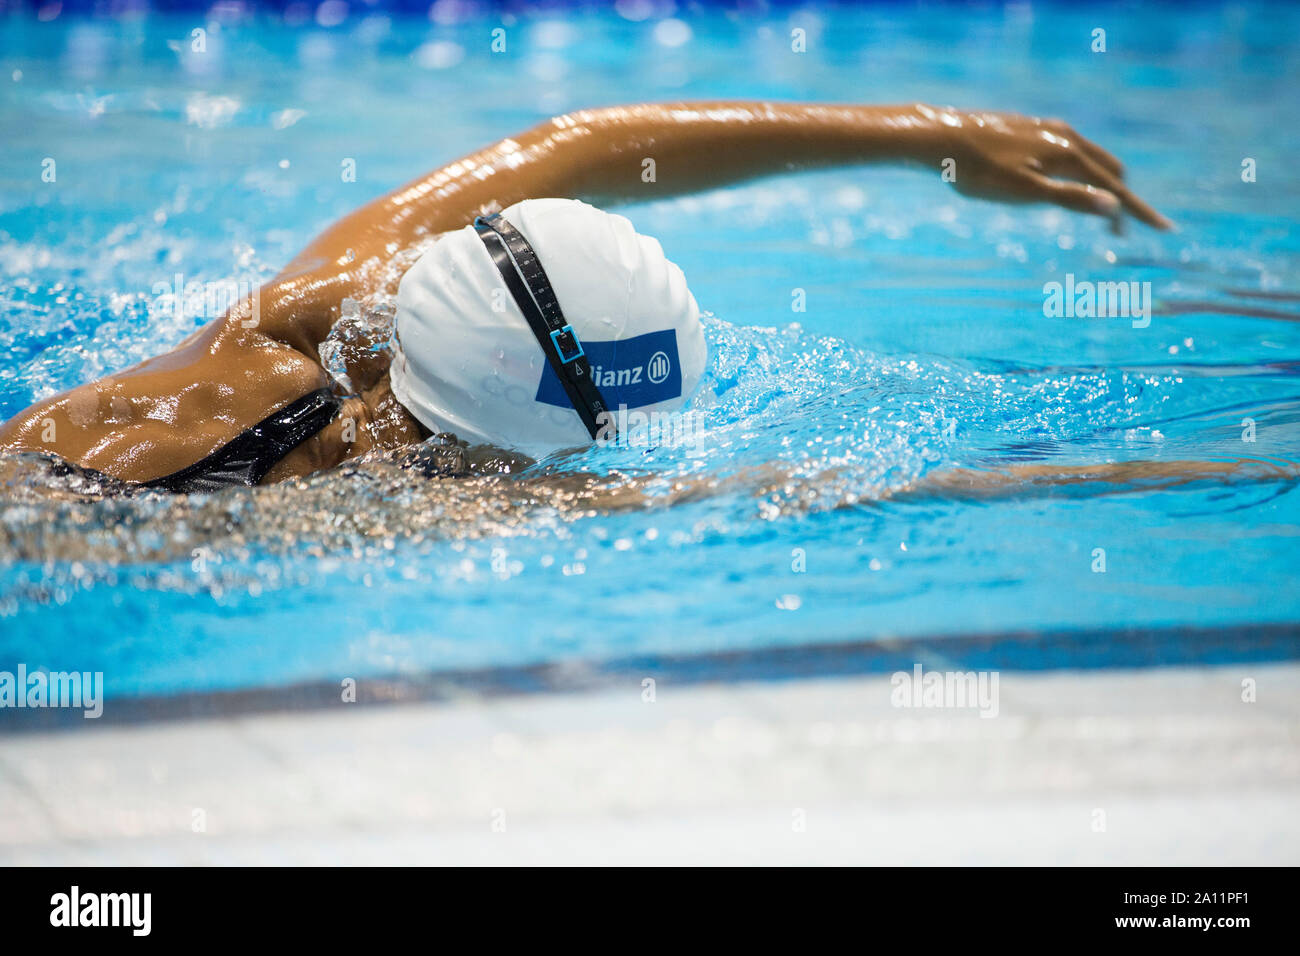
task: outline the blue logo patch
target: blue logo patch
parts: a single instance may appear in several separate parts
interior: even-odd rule
[[[591,368],[593,380],[610,409],[642,407],[681,396],[682,387],[675,330],[667,329],[616,341],[583,341],[582,345]],[[534,399],[539,402],[563,408],[573,407],[552,366],[547,361]]]

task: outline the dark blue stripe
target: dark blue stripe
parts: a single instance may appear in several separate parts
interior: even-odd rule
[[[0,710],[0,734],[59,729],[92,729],[97,726],[285,711],[320,710],[410,702],[450,700],[467,695],[492,696],[621,689],[639,693],[642,679],[654,678],[661,688],[707,683],[822,678],[910,671],[918,662],[928,669],[1021,671],[1069,669],[1113,669],[1282,662],[1300,659],[1300,623],[1194,628],[1136,628],[865,641],[705,653],[696,655],[637,656],[601,661],[575,661],[358,679],[356,703],[342,704],[339,682],[331,680],[286,686],[159,696],[108,698],[102,718],[87,721],[79,710]]]

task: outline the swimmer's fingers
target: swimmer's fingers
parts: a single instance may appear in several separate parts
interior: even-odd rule
[[[1117,179],[1123,180],[1125,174],[1123,165],[1118,158],[1097,144],[1077,133],[1072,127],[1060,120],[1048,120],[1045,124],[1053,134],[1064,139],[1066,147],[1074,144],[1085,155]]]
[[[1057,175],[1065,175],[1077,179],[1082,183],[1094,186],[1118,198],[1124,210],[1149,226],[1164,230],[1170,229],[1173,223],[1133,193],[1123,182],[1121,176],[1084,151],[1067,151],[1047,165],[1047,171]],[[1087,142],[1080,137],[1079,143]]]
[[[1151,227],[1162,230],[1168,230],[1172,228],[1173,222],[1161,214],[1134,193],[1121,181],[1112,177],[1105,185],[1111,191],[1121,200],[1127,212]]]
[[[1106,217],[1115,225],[1120,218],[1123,207],[1119,199],[1112,191],[1085,183],[1054,179],[1034,170],[1026,170],[1026,183],[1036,197],[1074,211]]]
[[[1122,180],[1125,175],[1125,171],[1122,162],[1116,157],[1100,146],[1081,136],[1077,136],[1077,142],[1087,156],[1110,173],[1115,178]]]

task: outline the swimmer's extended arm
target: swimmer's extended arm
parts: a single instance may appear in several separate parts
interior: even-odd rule
[[[571,113],[485,148],[381,197],[341,220],[312,242],[278,277],[221,319],[201,329],[170,352],[95,383],[39,402],[0,425],[0,449],[47,451],[126,480],[147,480],[191,464],[275,410],[329,382],[316,353],[337,317],[342,299],[396,288],[395,258],[429,235],[463,226],[481,211],[531,197],[555,196],[621,202],[680,194],[786,171],[881,161],[915,162],[938,173],[951,158],[959,191],[1002,200],[1053,201],[1069,208],[1112,216],[1122,208],[1158,228],[1168,223],[1123,186],[1119,162],[1059,121],[911,105],[896,107],[719,102],[618,107]],[[284,464],[290,474],[304,474],[337,461],[345,443],[320,439],[303,444]],[[416,425],[403,412],[395,417],[392,435],[415,437]],[[396,408],[396,402],[381,396],[369,402],[376,408]]]
[[[1017,463],[979,468],[956,468],[933,472],[904,486],[884,489],[863,489],[857,497],[840,502],[845,507],[892,501],[990,501],[1085,495],[1092,497],[1200,487],[1299,481],[1300,464],[1250,459],[1224,461],[1171,460],[1165,461],[1136,461],[1086,465],[1044,465]],[[698,477],[634,479],[574,475],[540,476],[525,483],[526,488],[554,486],[573,495],[571,502],[584,507],[615,510],[661,507],[732,493],[747,493],[798,509],[804,477],[792,475],[775,464],[746,469],[725,477]],[[826,502],[823,494],[808,499],[821,506]]]
[[[1169,222],[1124,186],[1120,162],[1060,121],[920,105],[890,106],[819,105],[752,102],[710,102],[624,106],[581,111],[554,118],[452,163],[373,202],[336,223],[304,250],[263,294],[263,331],[311,355],[332,324],[341,298],[395,287],[391,258],[423,237],[463,226],[484,209],[504,207],[526,198],[556,196],[603,202],[633,201],[689,193],[757,177],[799,170],[872,162],[910,162],[955,175],[954,186],[965,194],[1007,201],[1049,201],[1075,210],[1117,218],[1123,210],[1160,229]]]
[[[1068,496],[1076,491],[1095,496],[1218,484],[1229,485],[1300,480],[1300,467],[1293,463],[1250,459],[1235,459],[1223,461],[1176,460],[1135,461],[1071,466],[1067,465],[1009,464],[986,469],[958,468],[935,472],[887,496],[893,499],[986,500]]]

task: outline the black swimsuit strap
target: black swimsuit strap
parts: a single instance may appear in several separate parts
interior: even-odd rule
[[[174,473],[142,483],[144,487],[159,488],[181,493],[213,491],[237,485],[255,485],[290,451],[321,430],[333,420],[343,401],[328,388],[322,388],[291,403],[245,431],[197,463]]]

